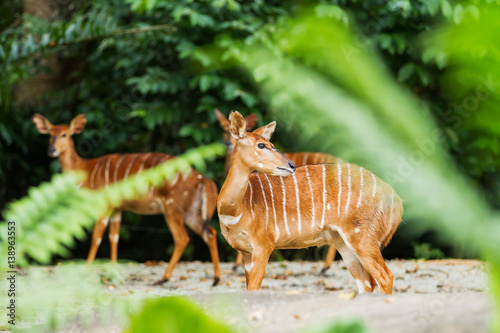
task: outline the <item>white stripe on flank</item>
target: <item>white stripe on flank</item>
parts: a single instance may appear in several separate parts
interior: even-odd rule
[[[127,168],[125,173],[124,175],[124,179],[126,179],[127,178],[131,168],[135,160],[136,160],[139,155],[135,154],[131,160],[130,161]]]
[[[201,202],[202,208],[201,206],[202,213],[202,217],[203,221],[206,221],[207,219],[207,197],[206,190],[204,186],[202,186],[203,190],[202,197],[202,204]]]
[[[349,209],[351,193],[351,173],[350,164],[347,164],[348,168],[348,193],[346,206],[345,213],[347,215]]]
[[[147,160],[152,154],[153,153],[148,153],[142,156],[142,161],[139,169],[137,173],[138,174],[140,174],[142,171],[144,167],[144,165]]]
[[[372,195],[372,197],[374,197],[376,192],[377,183],[375,175],[372,172],[371,175],[373,179],[374,185]]]
[[[282,176],[280,176],[281,184],[282,184],[283,202],[283,212],[285,227],[287,234],[290,235],[290,233],[287,221],[286,204],[286,191],[284,182]]]
[[[170,181],[170,183],[172,186],[176,184],[178,180],[180,172],[178,172],[175,176],[175,177],[174,179]]]
[[[101,160],[100,158],[96,163],[92,172],[90,176],[90,188],[93,189],[94,189],[94,178],[95,174],[98,169],[98,165],[100,164]]]
[[[314,199],[314,195],[309,174],[307,165],[304,167],[306,172],[306,176],[311,195],[312,213],[311,229],[315,228],[314,227],[315,219],[315,210]]]
[[[271,196],[272,205],[274,217],[275,231],[275,240],[276,242],[279,238],[279,229],[277,223],[277,219],[275,207],[273,191],[272,185],[267,175],[265,173],[264,175],[268,182],[270,190]]]
[[[121,164],[123,160],[127,155],[125,154],[121,156],[117,162],[115,166],[114,177],[113,176],[114,182],[117,182],[117,176],[120,164]]]
[[[257,178],[258,178],[264,200],[264,201],[266,208],[266,229],[264,230],[267,230],[269,217],[269,210],[266,197],[265,194],[264,188],[261,179],[260,174],[257,174]]]
[[[326,201],[326,184],[325,186],[326,180],[326,167],[323,163],[322,168],[322,175],[323,191],[322,196],[323,202],[323,206],[321,223],[320,228],[323,229],[325,217]]]
[[[360,205],[362,200],[363,184],[363,169],[364,168],[360,167],[360,188],[358,201],[356,207],[357,208],[359,208]]]
[[[250,188],[250,207],[252,218],[254,219],[255,217],[253,209],[253,190],[251,181],[249,181],[248,184]]]
[[[109,183],[109,169],[111,161],[111,158],[108,158],[108,160],[106,164],[105,173],[105,184],[106,188],[108,187]]]
[[[338,193],[338,216],[340,216],[340,211],[341,199],[342,191],[341,182],[341,178],[342,168],[340,163],[337,164],[338,168],[338,182],[339,186]]]
[[[310,153],[304,153],[303,158],[303,160],[302,165],[306,165],[307,163],[307,158],[309,154]]]
[[[293,172],[293,177],[295,190],[296,194],[296,205],[298,220],[298,233],[301,234],[301,220],[300,207],[300,203],[298,187],[296,176],[295,172],[294,174]]]

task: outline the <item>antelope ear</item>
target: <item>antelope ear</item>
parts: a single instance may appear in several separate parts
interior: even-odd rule
[[[217,109],[214,110],[219,123],[222,128],[227,132],[228,130],[229,120]]]
[[[246,130],[248,131],[252,130],[255,126],[257,122],[257,115],[253,114],[250,114],[245,117],[246,125]]]
[[[47,134],[50,132],[52,125],[49,120],[40,114],[36,113],[33,117],[32,119],[39,133],[43,134]]]
[[[246,135],[246,123],[242,115],[237,111],[232,111],[229,116],[229,131],[232,136],[236,139],[241,139],[245,137]]]
[[[262,136],[265,139],[269,141],[270,141],[270,139],[275,130],[276,126],[276,122],[274,121],[267,125],[259,128],[253,131],[252,133]]]
[[[82,132],[85,127],[87,120],[85,115],[84,114],[80,114],[75,117],[72,120],[70,124],[70,133],[73,134],[78,134]]]

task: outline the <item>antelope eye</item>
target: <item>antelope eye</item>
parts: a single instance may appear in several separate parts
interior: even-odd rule
[[[262,149],[266,148],[265,144],[261,143],[259,143],[258,146],[258,148]]]
[[[66,137],[66,133],[65,133],[60,136],[65,137]]]

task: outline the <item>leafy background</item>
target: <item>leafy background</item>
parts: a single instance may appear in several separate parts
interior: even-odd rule
[[[486,114],[475,104],[491,102],[494,97],[476,98],[490,95],[498,86],[498,80],[484,75],[472,89],[449,89],[447,83],[458,78],[449,74],[452,69],[446,51],[427,44],[426,33],[442,21],[459,27],[465,20],[478,18],[479,10],[476,1],[458,4],[447,1],[300,1],[294,2],[266,1],[240,2],[228,0],[208,1],[101,0],[48,2],[46,10],[40,0],[30,4],[15,0],[2,5],[0,47],[1,112],[0,117],[0,211],[8,202],[25,196],[29,187],[37,185],[59,171],[58,162],[47,157],[48,139],[37,133],[30,119],[35,112],[43,114],[54,123],[67,123],[77,113],[85,113],[89,120],[86,130],[76,138],[80,155],[89,158],[113,152],[161,151],[175,155],[204,144],[221,141],[222,133],[213,113],[215,107],[226,113],[233,109],[259,115],[259,126],[275,119],[277,107],[260,95],[260,83],[232,60],[242,57],[246,46],[261,43],[270,47],[276,57],[286,53],[287,45],[274,45],[271,37],[280,23],[309,7],[317,18],[337,18],[357,34],[355,47],[340,48],[342,53],[355,55],[359,50],[374,49],[392,75],[415,96],[444,134],[443,146],[455,164],[493,207],[499,206],[499,133],[491,128],[499,122],[496,114]],[[119,257],[136,260],[167,259],[174,246],[162,217],[143,217],[126,213],[121,232]],[[463,243],[452,247],[427,224],[421,228],[418,219],[410,218],[400,228],[389,248],[383,252],[386,257],[411,257],[474,256]],[[354,162],[363,163],[363,158],[358,151],[345,151],[345,136],[340,132],[316,132],[314,136],[305,134],[285,117],[279,117],[278,130],[273,140],[282,151],[326,150]],[[276,258],[298,259],[321,259],[325,253],[323,248],[295,251],[281,251]],[[210,260],[202,240],[193,237],[183,259]],[[223,158],[210,163],[204,173],[221,184],[223,180]],[[233,260],[234,252],[221,237],[220,248],[221,260]],[[72,257],[83,258],[88,253],[88,239],[72,250]],[[102,243],[98,256],[108,257],[107,241]],[[336,83],[347,88],[350,83],[339,79]],[[311,58],[306,63],[321,69]],[[461,73],[459,80],[467,80],[467,73]],[[214,217],[213,226],[219,225]]]

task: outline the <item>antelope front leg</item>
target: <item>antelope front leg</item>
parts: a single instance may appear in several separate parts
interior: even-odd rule
[[[267,264],[273,249],[269,250],[264,250],[256,251],[251,254],[243,253],[243,258],[245,266],[245,272],[247,284],[247,290],[259,290],[262,282],[265,275]]]
[[[107,226],[109,221],[109,214],[104,217],[96,222],[94,226],[93,231],[92,237],[91,246],[87,259],[87,264],[91,264],[94,260],[95,259],[98,248],[102,240],[102,237]]]
[[[111,216],[110,221],[109,238],[111,247],[111,261],[116,263],[117,261],[118,244],[120,227],[121,223],[121,216],[122,210],[118,210],[113,212]]]

